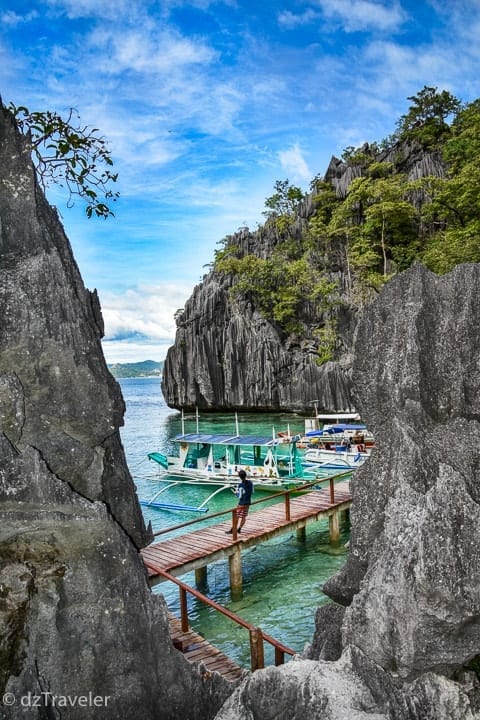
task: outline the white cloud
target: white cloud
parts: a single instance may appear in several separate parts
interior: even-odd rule
[[[378,94],[384,97],[396,94],[404,95],[406,111],[407,97],[416,93],[425,85],[432,85],[444,89],[449,89],[455,85],[462,84],[462,76],[468,74],[470,59],[466,53],[462,51],[460,45],[457,49],[439,44],[434,47],[426,46],[419,48],[412,48],[390,42],[372,42],[365,52],[365,61],[372,70],[370,80],[375,86]]]
[[[30,22],[38,16],[38,13],[35,11],[31,11],[23,15],[19,14],[16,12],[8,10],[0,14],[0,24],[5,27],[6,26],[15,27],[22,24]]]
[[[183,308],[186,301],[192,292],[192,286],[173,282],[154,285],[141,285],[131,288],[124,293],[105,292],[101,294],[100,299],[105,328],[105,336],[102,343],[107,362],[134,362],[148,359],[163,360],[168,349],[173,344],[176,330],[174,315],[178,310]]]
[[[175,312],[183,307],[192,291],[192,287],[175,283],[163,283],[156,285],[141,285],[128,289],[125,293],[119,294],[107,292],[101,294],[100,299],[105,326],[105,336],[107,340],[137,339],[141,336],[164,342],[173,342],[176,327],[174,317]]]
[[[302,13],[298,14],[293,13],[287,10],[281,12],[278,16],[278,24],[288,29],[292,29],[302,25],[308,24],[317,20],[320,16],[318,12],[310,8]]]
[[[399,28],[408,17],[398,2],[390,3],[386,5],[370,0],[318,0],[318,4],[321,8],[324,15],[327,19],[341,21],[344,31],[349,32],[372,30],[388,31],[390,32]]]
[[[135,0],[46,0],[46,4],[54,10],[65,13],[69,19],[73,19],[91,17],[115,20],[121,16],[132,17],[137,7]]]
[[[309,182],[314,175],[309,168],[303,156],[303,153],[298,144],[295,144],[286,150],[280,151],[278,154],[282,168],[295,181]]]
[[[98,70],[119,76],[126,71],[141,73],[146,76],[165,74],[168,79],[169,72],[177,76],[180,70],[192,65],[204,66],[212,62],[216,56],[215,51],[207,46],[204,42],[184,37],[172,29],[159,31],[158,27],[148,24],[142,30],[126,29],[124,27],[100,28],[90,34],[89,43],[92,48],[102,52],[102,61]]]

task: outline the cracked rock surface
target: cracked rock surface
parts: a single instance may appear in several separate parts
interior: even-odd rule
[[[66,718],[80,720],[98,716],[108,720],[127,718],[203,720],[212,716],[233,688],[221,678],[187,662],[170,641],[164,598],[152,595],[138,550],[149,542],[152,532],[145,527],[119,435],[125,409],[119,386],[108,371],[101,348],[103,323],[97,295],[85,288],[60,221],[38,187],[25,138],[19,134],[12,116],[0,105],[0,651],[0,697],[15,698],[14,704],[0,704],[0,718]],[[62,707],[66,697],[73,706]],[[74,700],[87,697],[87,705]]]

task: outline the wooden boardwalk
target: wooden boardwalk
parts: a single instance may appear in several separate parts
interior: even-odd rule
[[[170,633],[174,646],[183,653],[187,660],[191,662],[202,662],[209,672],[217,672],[230,682],[234,682],[240,679],[246,671],[238,665],[216,648],[208,643],[203,637],[190,629],[184,633],[181,628],[181,621],[169,612]]]
[[[236,541],[224,532],[232,525],[230,520],[153,544],[141,551],[144,562],[152,580],[163,580],[158,571],[164,571],[177,576],[202,568],[213,562],[233,556],[242,550],[271,539],[279,535],[303,528],[309,523],[350,508],[351,498],[348,481],[335,484],[335,502],[331,503],[329,489],[314,490],[290,499],[290,519],[286,519],[284,501],[255,511],[251,510],[245,526]]]
[[[244,670],[189,627],[186,594],[187,590],[212,606],[216,606],[213,602],[174,577],[194,570],[204,574],[207,565],[221,559],[229,558],[231,590],[241,589],[241,554],[242,550],[271,539],[281,534],[304,529],[307,524],[325,517],[335,518],[338,524],[339,513],[350,508],[351,498],[348,481],[335,484],[334,503],[331,502],[330,489],[314,490],[290,499],[288,517],[285,501],[257,510],[251,509],[246,524],[236,539],[224,532],[231,527],[231,519],[205,528],[156,543],[142,550],[141,554],[151,579],[155,583],[169,578],[181,586],[181,596],[180,601],[182,621],[169,612],[170,632],[173,644],[190,661],[202,662],[208,671],[218,673],[233,683],[242,677]],[[291,650],[217,604],[216,609],[250,630],[251,668],[263,667],[263,640],[275,645],[275,664],[283,663],[285,654],[295,654]]]

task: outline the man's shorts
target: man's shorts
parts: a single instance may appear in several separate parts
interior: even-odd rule
[[[250,505],[240,505],[236,507],[236,512],[237,518],[242,519],[246,518],[248,514]]]

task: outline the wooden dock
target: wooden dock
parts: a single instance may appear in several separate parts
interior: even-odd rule
[[[217,672],[230,682],[234,682],[240,679],[246,671],[225,655],[219,650],[206,641],[203,637],[190,629],[186,632],[182,631],[181,621],[171,613],[168,613],[169,617],[170,631],[171,638],[174,646],[184,654],[185,658],[191,662],[202,662],[209,672]]]
[[[230,520],[153,544],[141,551],[143,559],[153,583],[164,580],[159,572],[164,571],[174,576],[178,576],[196,570],[198,580],[202,578],[200,570],[205,569],[211,563],[228,558],[230,565],[230,584],[233,591],[241,590],[241,551],[255,545],[265,542],[282,534],[294,531],[304,532],[307,524],[325,517],[329,518],[331,538],[339,537],[339,513],[350,508],[351,496],[348,482],[335,483],[334,502],[331,501],[331,494],[328,489],[314,490],[289,499],[287,513],[285,503],[281,502],[255,511],[251,509],[246,524],[236,539],[224,532],[232,526]]]

